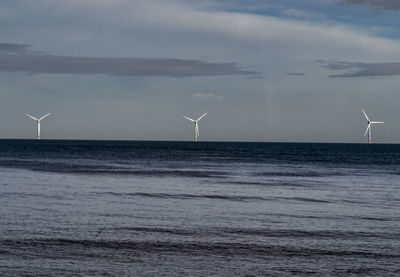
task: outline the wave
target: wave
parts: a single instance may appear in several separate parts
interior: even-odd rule
[[[40,171],[58,173],[83,174],[90,175],[123,175],[165,177],[183,177],[206,178],[224,178],[231,173],[225,171],[211,170],[201,170],[161,169],[133,169],[131,168],[112,165],[98,164],[94,164],[90,165],[81,163],[77,164],[72,163],[51,161],[53,162],[35,161],[7,160],[7,161],[2,160],[0,163],[1,168],[2,167],[26,169],[34,171]]]
[[[22,255],[26,258],[28,250],[30,256],[49,257],[53,259],[61,258],[64,259],[69,256],[75,259],[81,257],[89,257],[93,258],[94,255],[105,255],[109,256],[110,252],[105,250],[112,250],[113,256],[118,252],[115,258],[125,259],[130,256],[124,254],[155,253],[169,253],[173,252],[182,254],[197,255],[208,255],[229,256],[233,255],[254,256],[275,256],[291,257],[295,256],[308,257],[334,256],[337,257],[360,257],[373,260],[381,258],[387,258],[396,259],[400,258],[400,254],[363,250],[335,249],[327,249],[303,247],[295,245],[278,245],[247,243],[223,242],[198,242],[194,241],[186,242],[145,241],[123,240],[79,239],[57,238],[43,239],[45,238],[39,238],[35,239],[24,239],[20,240],[8,239],[4,239],[0,240],[0,247],[8,249],[8,256],[17,256]],[[97,249],[104,252],[92,251]],[[120,255],[122,251],[124,255]]]
[[[120,192],[107,191],[103,192],[96,192],[92,194],[99,195],[109,195],[119,197],[140,197],[145,198],[168,199],[178,199],[182,200],[189,199],[212,199],[217,200],[240,201],[242,202],[247,201],[281,201],[283,200],[294,201],[316,203],[332,203],[332,201],[325,200],[312,198],[300,197],[269,197],[265,196],[245,195],[233,195],[211,194],[198,194],[176,193],[165,193],[143,192]],[[69,200],[74,198],[63,194],[50,195],[34,193],[16,192],[4,192],[0,194],[0,198],[8,198],[12,197],[17,198],[27,198],[36,197],[57,200]]]
[[[254,174],[255,176],[266,177],[317,177],[336,176],[340,176],[345,175],[341,172],[326,172],[328,171],[323,172],[311,171],[302,171],[300,170],[296,172],[291,171],[281,172],[257,172]]]
[[[170,199],[199,199],[203,198],[208,199],[217,199],[235,201],[240,201],[261,200],[265,200],[266,198],[258,196],[234,195],[228,195],[206,194],[188,194],[180,193],[182,194],[159,193],[147,193],[143,192],[127,193],[120,193],[108,191],[108,192],[95,193],[98,194],[107,194],[120,197],[145,197],[149,198]]]
[[[213,199],[217,200],[240,201],[274,201],[278,200],[279,201],[284,200],[305,202],[320,203],[332,203],[331,201],[312,198],[298,197],[272,197],[249,195],[233,195],[211,194],[198,194],[176,193],[164,193],[142,192],[120,192],[107,191],[103,192],[95,192],[92,194],[99,195],[109,195],[119,197],[141,197],[145,198],[168,199],[178,199],[182,200],[189,199]],[[26,198],[36,197],[57,200],[73,199],[73,197],[64,195],[65,194],[50,195],[34,193],[16,192],[0,192],[0,198],[8,198],[12,197],[17,198]]]
[[[297,197],[282,197],[279,199],[290,200],[303,202],[320,203],[332,203],[331,201],[318,199],[313,198]]]
[[[272,237],[287,238],[332,239],[356,240],[362,238],[371,238],[392,240],[398,238],[398,233],[370,232],[364,232],[332,230],[322,230],[310,231],[304,230],[272,229],[250,228],[221,228],[199,229],[186,229],[174,228],[152,227],[132,227],[126,226],[124,227],[111,227],[106,229],[114,231],[122,231],[148,233],[163,233],[175,235],[192,236],[199,236],[203,237],[212,236],[228,236],[232,235]]]
[[[290,182],[279,180],[257,181],[242,181],[222,180],[217,182],[219,183],[217,184],[232,185],[241,185],[254,186],[285,187],[311,187],[320,186],[322,182],[314,181],[310,181],[296,180],[292,182]],[[215,184],[216,181],[212,180],[212,181],[209,182]]]

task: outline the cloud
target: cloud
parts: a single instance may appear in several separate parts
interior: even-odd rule
[[[19,53],[23,53],[27,52],[31,45],[27,44],[9,43],[0,43],[0,52]]]
[[[327,18],[321,14],[319,14],[304,10],[298,9],[288,8],[290,9],[283,10],[283,14],[290,18],[295,18],[307,20],[323,20]]]
[[[259,41],[267,43],[272,42],[286,46],[292,44],[287,41],[294,41],[298,46],[305,45],[320,49],[319,45],[338,45],[338,47],[355,48],[375,52],[380,51],[388,53],[398,53],[399,43],[389,39],[381,38],[372,35],[348,25],[343,24],[336,22],[329,23],[329,22],[316,23],[293,19],[291,20],[270,16],[230,12],[213,12],[190,10],[179,8],[155,15],[154,12],[156,8],[151,9],[142,7],[142,14],[138,14],[135,20],[162,28],[175,29],[182,29],[212,33],[244,41]]]
[[[53,1],[41,0],[28,7],[44,9],[55,6],[57,14],[74,18],[79,13],[79,19],[76,24],[85,23],[82,28],[75,32],[82,32],[79,37],[85,37],[84,32],[88,32],[91,36],[99,30],[98,25],[104,24],[105,30],[111,25],[114,32],[120,30],[145,30],[149,33],[154,31],[162,33],[182,33],[187,35],[181,39],[186,41],[193,35],[206,35],[210,37],[221,39],[232,39],[245,42],[249,41],[278,44],[286,49],[295,43],[299,46],[311,47],[315,49],[323,49],[327,46],[340,49],[341,53],[343,48],[361,52],[379,52],[387,54],[399,53],[399,42],[375,36],[372,32],[349,25],[330,21],[315,22],[304,20],[304,16],[308,17],[310,13],[305,13],[300,10],[288,9],[290,15],[303,18],[301,20],[282,18],[275,16],[238,12],[221,11],[203,3],[212,3],[216,1],[205,1],[200,4],[195,1],[166,1],[156,0],[150,1],[138,0],[134,1],[124,0],[105,1],[81,0],[60,1],[61,4],[50,5]],[[254,3],[259,4],[264,1],[246,1],[246,3]],[[226,3],[226,1],[217,1],[221,3]],[[235,1],[240,4],[245,2]],[[101,21],[97,21],[100,17]]]
[[[347,60],[351,58],[360,60],[368,55],[383,60],[400,53],[400,42],[395,39],[376,36],[376,29],[358,27],[356,26],[326,19],[321,21],[304,18],[310,15],[310,11],[292,8],[286,10],[292,19],[279,17],[280,13],[275,16],[242,12],[238,9],[220,9],[209,3],[234,3],[230,1],[208,1],[116,0],[112,1],[98,0],[75,0],[63,1],[39,0],[34,3],[30,1],[23,1],[25,9],[22,15],[18,6],[12,10],[18,20],[18,33],[30,32],[27,26],[34,24],[41,32],[37,32],[35,37],[31,37],[28,41],[43,45],[57,53],[70,53],[82,55],[113,56],[115,51],[122,56],[130,56],[133,51],[141,57],[159,55],[169,57],[179,57],[202,60],[207,59],[238,62],[248,64],[252,61],[259,59],[258,55],[237,55],[232,53],[238,48],[256,43],[275,52],[284,57],[290,52],[289,58],[302,49],[302,58],[310,61],[323,57]],[[41,16],[35,22],[31,22],[33,11]],[[243,6],[250,1],[235,1],[236,5]],[[222,45],[226,48],[222,51],[216,48]],[[266,1],[255,0],[251,3],[262,3]],[[52,13],[41,13],[52,8]],[[21,36],[17,39],[26,39],[27,35]],[[325,0],[322,2],[339,1],[337,0]],[[60,31],[66,33],[59,37]],[[226,47],[227,42],[231,47]]]
[[[209,99],[222,100],[222,96],[220,95],[215,94],[211,93],[194,93],[193,96],[194,98],[203,99]]]
[[[348,72],[341,74],[330,75],[329,77],[333,78],[346,77],[366,77],[389,76],[400,75],[400,63],[393,62],[389,63],[366,63],[358,62],[336,61],[331,61],[327,62],[321,61],[317,61],[324,64],[323,66],[331,70],[353,70],[352,72]]]
[[[99,74],[114,75],[137,76],[154,76],[177,77],[208,76],[237,75],[259,75],[260,73],[252,71],[240,70],[235,63],[213,63],[197,60],[162,58],[124,58],[102,57],[80,57],[68,56],[46,55],[20,54],[0,54],[0,71],[15,72],[40,73],[57,74]]]
[[[355,4],[362,5],[366,5],[372,8],[380,10],[387,10],[400,11],[400,1],[396,0],[344,0],[344,3],[350,5]]]
[[[288,75],[295,76],[304,76],[307,74],[300,72],[287,72]]]

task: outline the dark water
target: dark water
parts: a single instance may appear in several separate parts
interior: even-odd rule
[[[55,141],[0,140],[0,276],[310,276],[400,276],[400,145],[239,143]]]

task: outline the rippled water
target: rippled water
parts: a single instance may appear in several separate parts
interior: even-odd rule
[[[322,144],[150,142],[88,141],[58,141],[0,140],[0,276],[255,276],[322,276],[400,276],[400,145]]]

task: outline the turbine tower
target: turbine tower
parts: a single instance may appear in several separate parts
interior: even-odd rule
[[[198,141],[199,133],[198,121],[204,117],[207,113],[204,113],[204,114],[195,120],[188,117],[184,116],[183,117],[194,123],[194,141],[196,142]]]
[[[52,113],[49,113],[45,115],[38,119],[28,114],[24,114],[27,116],[37,121],[37,138],[39,141],[40,137],[40,121],[50,115]]]
[[[375,121],[371,121],[368,117],[363,108],[362,111],[367,121],[367,123],[368,125],[366,130],[364,136],[366,136],[368,132],[368,143],[371,144],[372,142],[372,124],[382,124],[385,122]]]

